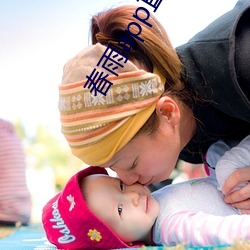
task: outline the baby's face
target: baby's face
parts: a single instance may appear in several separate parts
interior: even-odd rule
[[[130,186],[123,184],[120,179],[102,175],[93,175],[85,178],[85,185],[88,195],[88,205],[92,212],[113,230],[124,242],[128,243],[141,240],[143,241],[153,225],[159,213],[159,203],[150,195],[150,191],[145,187],[137,183]]]

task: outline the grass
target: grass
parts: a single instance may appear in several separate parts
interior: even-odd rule
[[[236,243],[231,246],[225,247],[219,247],[221,248],[213,247],[196,247],[192,248],[186,247],[182,244],[178,245],[174,247],[149,247],[143,246],[139,249],[142,250],[179,250],[204,250],[202,249],[211,250],[246,250],[250,250],[250,241],[237,241]]]

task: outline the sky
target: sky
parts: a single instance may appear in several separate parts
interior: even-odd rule
[[[59,0],[0,0],[0,114],[0,118],[15,122],[18,118],[22,121],[27,133],[32,136],[36,131],[37,124],[44,124],[57,138],[62,138],[60,130],[60,120],[58,108],[58,86],[61,82],[63,66],[69,59],[91,43],[89,36],[89,23],[91,16],[107,8],[128,4],[132,4],[144,7],[153,13],[153,9],[142,1],[130,0]],[[237,1],[233,0],[163,0],[158,9],[154,14],[166,30],[174,47],[183,44],[196,33],[204,28],[212,21],[233,7]]]

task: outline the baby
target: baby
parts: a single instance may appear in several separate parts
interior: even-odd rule
[[[242,166],[246,166],[245,161],[249,163],[250,153],[250,135],[239,144],[228,151],[228,145],[221,141],[213,145],[208,151],[207,160],[210,166],[216,163],[216,170],[217,180],[211,167],[209,177],[191,180],[186,182],[167,186],[151,194],[149,190],[140,184],[134,184],[130,186],[124,185],[119,178],[109,177],[105,169],[97,167],[89,167],[79,172],[70,179],[62,191],[49,201],[44,208],[42,221],[49,241],[61,249],[102,249],[131,248],[143,245],[174,245],[181,243],[191,246],[200,246],[226,244],[232,244],[237,239],[245,240],[250,238],[250,215],[243,215],[237,210],[223,201],[224,196],[220,190],[223,186],[223,181],[228,176],[224,176],[226,163],[228,167],[228,174]],[[219,171],[221,164],[223,168],[223,177]],[[219,160],[220,153],[227,151]]]

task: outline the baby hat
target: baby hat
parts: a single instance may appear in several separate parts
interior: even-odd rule
[[[110,228],[91,212],[87,205],[80,188],[79,181],[86,176],[97,174],[103,174],[108,175],[107,171],[103,168],[91,166],[80,171],[70,178],[63,190],[48,202],[43,209],[42,220],[43,224],[48,240],[59,248],[62,249],[105,249],[132,248],[123,242]],[[132,246],[137,248],[138,246]]]

